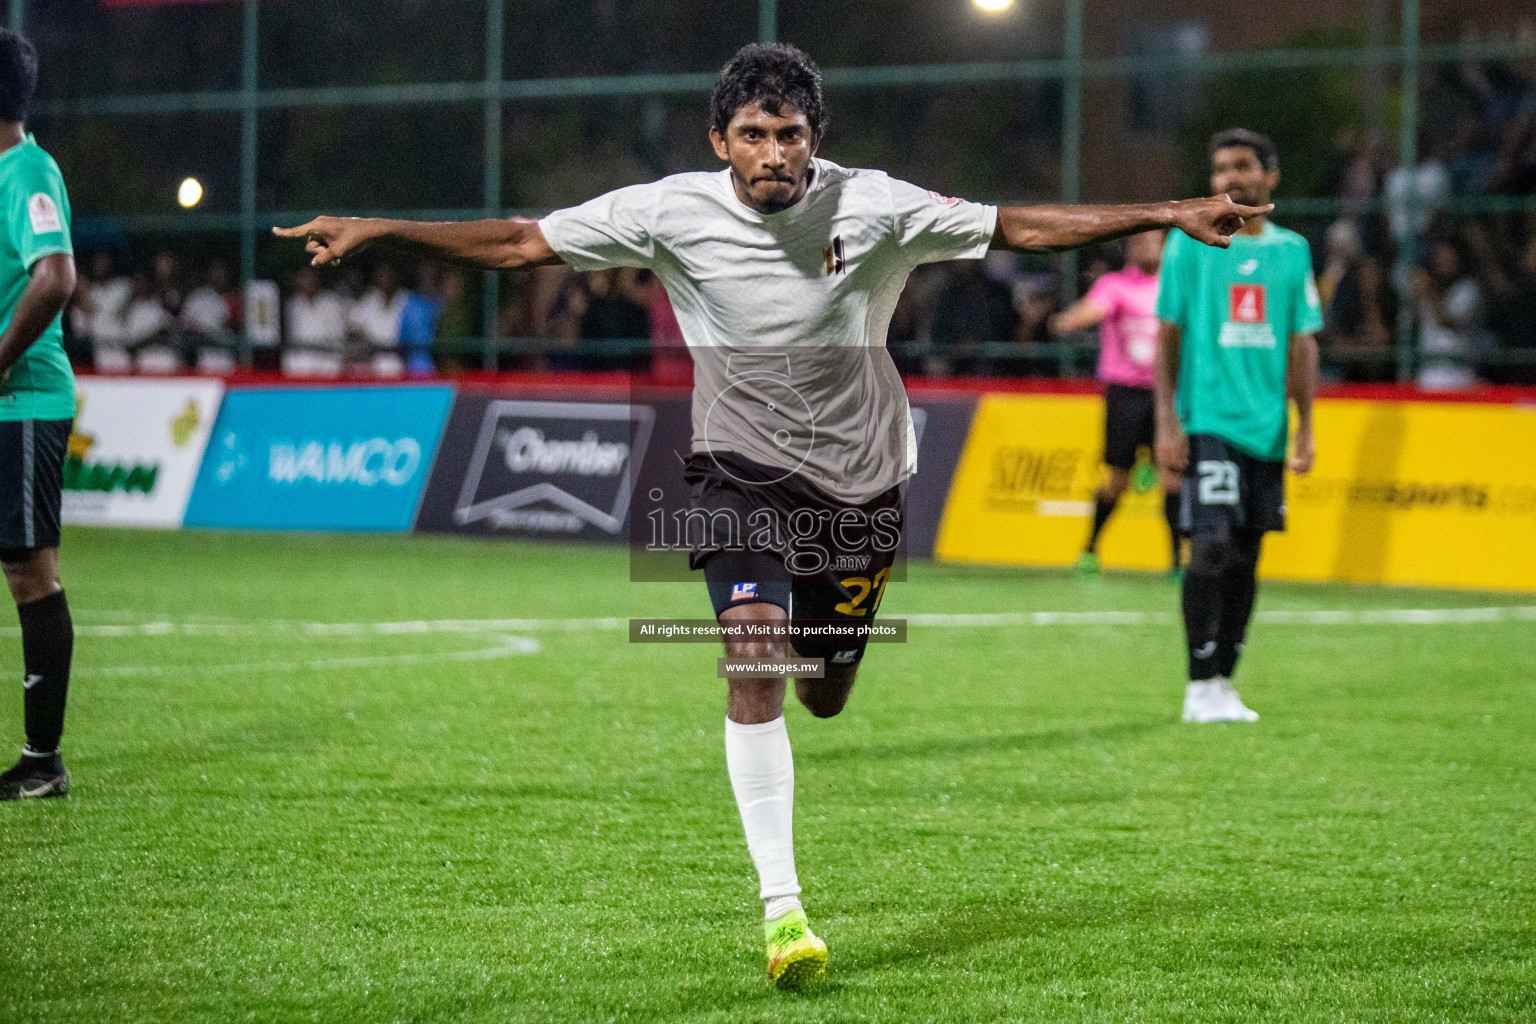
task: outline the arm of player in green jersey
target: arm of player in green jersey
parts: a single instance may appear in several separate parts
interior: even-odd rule
[[[1312,469],[1315,458],[1315,438],[1313,426],[1313,407],[1319,381],[1319,351],[1316,335],[1312,333],[1294,334],[1289,338],[1287,384],[1288,395],[1296,403],[1298,415],[1297,427],[1290,463],[1290,470],[1297,475],[1306,475]]]
[[[31,268],[29,281],[22,293],[9,323],[0,338],[0,381],[8,376],[13,366],[50,326],[67,304],[75,288],[76,272],[73,257],[66,253],[52,253],[38,258]]]
[[[1222,248],[1229,247],[1231,235],[1240,230],[1246,220],[1272,211],[1273,204],[1257,208],[1234,203],[1225,195],[1162,203],[1097,206],[1079,205],[1048,205],[1025,207],[1000,207],[991,247],[995,249],[1041,252],[1062,251],[1158,228],[1177,228],[1204,244]]]
[[[1167,320],[1160,320],[1154,361],[1154,410],[1155,420],[1154,453],[1156,463],[1164,472],[1176,477],[1182,475],[1188,462],[1189,442],[1178,416],[1175,399],[1178,388],[1182,341],[1182,332],[1179,325]]]
[[[424,222],[376,218],[322,217],[296,227],[272,229],[278,237],[307,239],[306,249],[314,267],[337,262],[344,256],[377,244],[465,267],[493,270],[516,269],[560,262],[535,220],[523,218],[493,219],[459,222]]]

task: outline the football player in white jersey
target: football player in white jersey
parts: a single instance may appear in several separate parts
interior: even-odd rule
[[[991,249],[1043,252],[1064,250],[1155,228],[1176,227],[1198,241],[1224,248],[1246,220],[1270,209],[1233,204],[1226,196],[1142,205],[995,207],[944,197],[871,170],[846,169],[816,157],[827,123],[820,72],[806,54],[784,43],[746,45],[721,71],[711,99],[710,139],[726,170],[682,174],[622,189],[539,220],[515,218],[446,223],[326,217],[276,234],[305,240],[314,265],[330,264],[369,245],[384,245],[478,269],[517,269],[563,261],[581,271],[621,266],[650,268],[666,288],[695,363],[693,454],[686,467],[696,510],[727,527],[692,544],[692,566],[703,571],[731,659],[771,660],[788,655],[785,641],[728,637],[745,624],[785,627],[790,622],[866,624],[874,618],[899,543],[902,483],[915,471],[915,448],[905,393],[884,343],[890,318],[909,272],[921,263],[983,256]],[[769,976],[779,987],[796,988],[823,975],[827,946],[810,931],[800,900],[792,841],[793,763],[783,717],[784,673],[728,679],[725,759],[764,900]],[[846,703],[865,647],[862,637],[825,642],[789,641],[795,655],[821,663],[795,679],[796,696],[817,718],[837,715]]]

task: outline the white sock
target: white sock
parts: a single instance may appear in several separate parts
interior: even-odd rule
[[[725,740],[727,767],[746,836],[749,851],[760,878],[760,897],[765,900],[765,917],[771,919],[799,907],[798,895],[800,891],[794,862],[792,820],[794,785],[793,760],[783,716],[769,723],[746,725],[726,719]]]

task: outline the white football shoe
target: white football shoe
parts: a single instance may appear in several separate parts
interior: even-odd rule
[[[1187,723],[1234,722],[1247,722],[1258,721],[1259,714],[1246,706],[1228,680],[1222,677],[1216,677],[1207,681],[1191,682],[1187,685],[1182,720]]]

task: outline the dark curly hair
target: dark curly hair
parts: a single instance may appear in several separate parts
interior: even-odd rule
[[[712,92],[710,104],[710,125],[723,135],[737,112],[743,107],[756,102],[769,114],[778,115],[783,105],[790,105],[804,114],[813,133],[822,135],[828,122],[823,93],[821,73],[814,61],[800,49],[785,43],[753,43],[742,47],[722,69]]]
[[[14,122],[23,121],[36,88],[38,72],[38,58],[33,45],[25,38],[5,29],[0,29],[0,120]]]
[[[1264,171],[1268,172],[1276,170],[1278,166],[1278,156],[1275,144],[1268,136],[1243,128],[1233,128],[1216,133],[1209,141],[1208,155],[1213,158],[1218,150],[1233,147],[1246,147],[1252,150]]]

